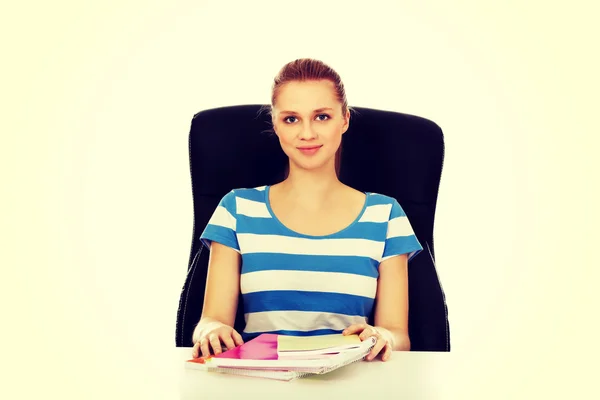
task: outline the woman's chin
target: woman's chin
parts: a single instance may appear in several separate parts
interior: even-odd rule
[[[326,163],[320,162],[316,162],[316,160],[313,162],[299,162],[295,163],[295,166],[299,169],[306,171],[320,171],[326,169]]]

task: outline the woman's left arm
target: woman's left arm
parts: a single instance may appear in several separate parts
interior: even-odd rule
[[[379,274],[376,299],[375,318],[375,327],[389,342],[391,350],[398,351],[410,351],[410,341],[408,331],[408,261],[407,253],[401,255],[392,257],[380,263],[379,268]]]
[[[387,361],[391,356],[392,351],[410,351],[410,343],[408,328],[408,261],[407,254],[402,254],[387,259],[379,264],[379,275],[377,286],[374,327],[366,324],[354,324],[342,331],[344,335],[354,334],[358,333],[360,338],[364,340],[370,336],[378,336],[378,341],[366,359],[371,360],[380,355],[383,361]]]

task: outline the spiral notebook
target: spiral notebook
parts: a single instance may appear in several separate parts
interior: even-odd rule
[[[262,334],[240,346],[215,356],[197,358],[186,361],[186,367],[205,371],[289,381],[290,380],[307,376],[324,374],[335,370],[352,363],[363,360],[376,343],[376,339],[372,337],[362,342],[358,338],[346,337],[339,335],[329,335],[333,337],[306,339],[273,334]],[[322,346],[325,341],[330,346]],[[292,356],[285,352],[293,352]]]

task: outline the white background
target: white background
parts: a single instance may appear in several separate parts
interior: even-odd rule
[[[599,263],[593,257],[596,246],[597,165],[598,48],[593,2],[439,1],[356,2],[324,1],[273,2],[137,1],[73,2],[61,1],[6,6],[0,27],[3,39],[2,108],[2,315],[7,319],[2,345],[13,361],[0,363],[12,377],[5,389],[46,393],[57,390],[63,398],[88,398],[116,392],[120,397],[176,398],[177,371],[171,368],[177,307],[189,255],[193,216],[187,142],[191,118],[199,110],[220,106],[269,102],[272,78],[285,63],[301,56],[322,59],[341,74],[351,105],[385,109],[419,115],[437,122],[445,132],[446,152],[435,225],[436,258],[449,309],[455,370],[448,372],[448,398],[513,398],[580,392],[594,377],[586,361],[596,347],[598,304],[593,291]],[[24,368],[34,366],[45,369],[32,381]]]

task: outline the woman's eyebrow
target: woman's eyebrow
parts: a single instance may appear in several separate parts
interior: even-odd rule
[[[318,109],[317,109],[312,112],[315,113],[316,113],[328,110],[333,110],[332,108],[328,107],[323,107]],[[294,111],[290,111],[286,110],[284,111],[280,111],[280,114],[298,114],[298,113]]]

